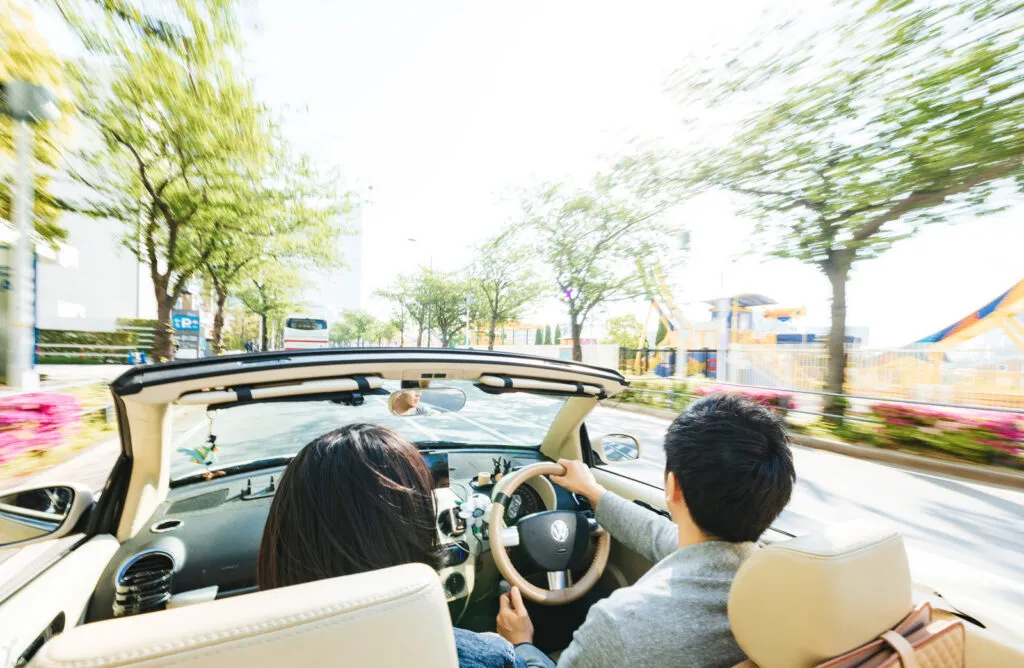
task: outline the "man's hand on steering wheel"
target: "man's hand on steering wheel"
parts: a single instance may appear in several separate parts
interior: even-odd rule
[[[569,491],[581,495],[587,499],[592,508],[596,509],[599,499],[607,490],[597,482],[588,466],[579,460],[560,459],[557,463],[565,467],[566,472],[564,476],[550,474],[549,479],[554,483],[559,485]]]
[[[501,595],[500,600],[500,609],[497,616],[496,627],[498,634],[514,645],[533,642],[534,634],[534,628],[518,587],[513,587],[509,592]]]

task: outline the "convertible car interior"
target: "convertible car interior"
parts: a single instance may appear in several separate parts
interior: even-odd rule
[[[584,460],[604,487],[655,512],[666,513],[663,491],[632,474],[649,463],[636,439],[624,434],[596,434],[586,426],[593,409],[628,385],[615,371],[567,361],[482,351],[403,349],[345,349],[249,354],[134,368],[112,384],[123,450],[103,490],[95,495],[70,483],[41,498],[39,489],[0,493],[0,537],[11,544],[51,543],[23,574],[0,581],[0,659],[0,665],[63,666],[193,665],[254,667],[349,664],[363,666],[457,666],[452,627],[492,632],[500,593],[518,585],[529,604],[539,648],[553,654],[564,648],[594,602],[641,577],[651,565],[598,526],[588,502],[551,482],[560,458]],[[730,623],[750,666],[814,666],[874,640],[928,603],[935,621],[957,622],[966,644],[966,666],[1024,666],[1021,633],[978,611],[956,610],[927,587],[914,581],[900,534],[854,523],[796,537],[772,528],[735,578],[729,603]],[[375,422],[394,429],[417,445],[434,476],[437,541],[443,557],[438,570],[416,564],[266,591],[257,589],[256,566],[264,525],[282,473],[300,447],[327,431],[352,422]]]

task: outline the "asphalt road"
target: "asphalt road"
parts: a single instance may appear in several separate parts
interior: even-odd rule
[[[794,447],[798,481],[791,503],[777,525],[797,535],[827,523],[855,519],[894,525],[905,536],[916,580],[937,588],[957,607],[999,612],[1010,626],[1013,618],[1024,621],[1024,492],[956,480],[816,450]],[[417,442],[454,440],[489,445],[533,446],[539,443],[559,405],[549,398],[526,395],[472,395],[463,411],[425,417],[403,418],[388,415],[383,397],[371,397],[361,407],[291,403],[244,407],[219,412],[212,426],[218,437],[217,465],[277,454],[292,453],[320,434],[355,420],[389,425]],[[622,471],[660,486],[664,469],[663,436],[669,420],[602,407],[586,420],[591,438],[614,433],[628,433],[640,439],[643,450],[642,461],[619,465]],[[108,442],[40,476],[39,480],[77,480],[101,486],[116,453],[116,445]],[[180,413],[174,425],[175,448],[193,448],[205,444],[210,426],[202,410]],[[204,469],[182,452],[172,453],[172,478]]]

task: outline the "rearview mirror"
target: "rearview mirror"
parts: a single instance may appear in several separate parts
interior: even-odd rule
[[[421,388],[405,389],[394,392],[388,397],[388,409],[394,416],[415,416],[434,415],[442,413],[460,411],[466,403],[466,395],[460,388]]]
[[[58,538],[71,532],[82,517],[93,505],[93,494],[87,489],[71,486],[48,486],[9,491],[0,496],[0,548],[37,542],[47,539]]]
[[[623,434],[610,434],[597,439],[592,445],[593,450],[604,463],[610,463],[639,460],[641,453],[640,443],[635,437]]]

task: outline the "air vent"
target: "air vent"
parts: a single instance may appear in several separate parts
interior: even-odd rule
[[[144,613],[162,609],[171,597],[171,588],[174,569],[174,560],[170,554],[157,550],[150,550],[138,554],[128,559],[118,572],[115,583],[115,599],[113,607],[114,616],[126,616]]]
[[[166,519],[151,525],[150,530],[155,533],[165,533],[178,528],[184,523],[179,519]]]

